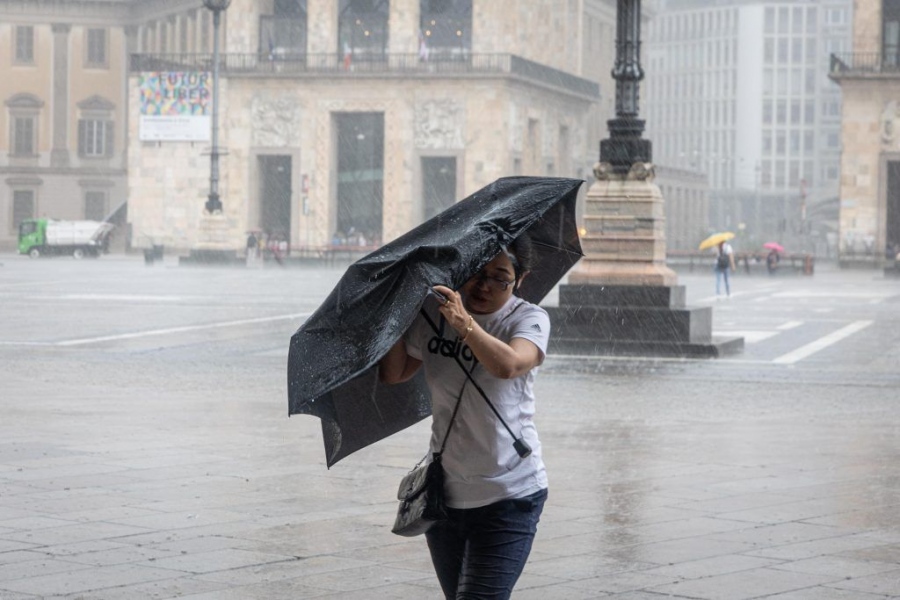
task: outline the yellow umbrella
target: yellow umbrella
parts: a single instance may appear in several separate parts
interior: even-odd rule
[[[731,232],[720,232],[710,236],[701,242],[699,246],[699,250],[703,250],[717,246],[719,243],[730,240],[735,237],[735,234]]]

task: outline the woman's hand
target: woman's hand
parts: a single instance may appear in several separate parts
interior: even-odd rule
[[[466,328],[472,325],[471,318],[464,305],[461,295],[457,292],[448,287],[441,285],[436,285],[433,289],[446,298],[445,302],[440,306],[439,311],[449,325],[462,337],[466,335]]]
[[[443,285],[436,285],[433,289],[447,299],[439,309],[446,322],[459,334],[460,340],[467,344],[477,359],[490,374],[502,379],[510,379],[523,375],[542,362],[541,352],[535,344],[523,338],[514,338],[508,344],[493,336],[481,328],[468,312],[459,293]]]

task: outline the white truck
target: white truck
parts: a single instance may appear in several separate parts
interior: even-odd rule
[[[111,223],[95,221],[66,221],[50,219],[25,219],[19,224],[18,239],[18,250],[20,254],[26,254],[33,258],[48,255],[70,255],[78,260],[86,256],[96,257],[108,251],[109,234],[115,227]]]

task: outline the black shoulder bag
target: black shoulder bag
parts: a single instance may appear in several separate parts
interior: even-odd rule
[[[424,458],[401,480],[398,492],[399,506],[392,533],[407,537],[414,537],[425,533],[437,522],[446,519],[446,507],[444,497],[444,473],[441,463],[441,457],[460,405],[466,381],[461,389],[439,452],[433,453],[432,461],[426,465],[422,465]]]

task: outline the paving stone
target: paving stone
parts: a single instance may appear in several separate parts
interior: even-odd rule
[[[4,538],[11,541],[19,541],[42,546],[52,546],[84,541],[109,540],[123,536],[149,531],[145,528],[134,527],[100,522],[77,524],[53,527],[49,527],[33,530],[17,531],[5,534]]]
[[[788,562],[772,566],[772,568],[798,572],[813,573],[842,576],[847,579],[853,579],[869,575],[894,571],[900,571],[897,564],[865,560],[858,560],[836,556],[825,556]]]
[[[169,598],[180,598],[199,594],[227,592],[228,588],[226,584],[199,580],[192,577],[178,577],[178,578],[159,580],[139,584],[120,586],[106,589],[87,592],[81,592],[65,596],[53,597],[53,600],[129,600],[148,599],[155,600]]]
[[[79,566],[71,565],[80,569],[52,574],[4,581],[0,585],[0,589],[8,589],[15,592],[31,594],[42,597],[87,592],[177,577],[184,574],[171,570],[147,568],[134,565],[122,565],[87,568],[83,565]]]
[[[677,579],[695,579],[777,565],[784,561],[773,559],[768,559],[740,554],[730,554],[732,555],[718,556],[690,561],[684,561],[664,566],[646,569],[642,572],[651,575],[661,575],[673,577]]]
[[[375,562],[330,556],[323,556],[306,559],[284,560],[277,562],[223,570],[198,575],[197,578],[206,581],[213,581],[226,583],[237,586],[251,585],[260,581],[276,581],[284,579],[291,579],[324,573],[343,572],[359,569],[374,567]]]
[[[746,295],[716,309],[717,328],[776,330],[788,320],[805,323],[747,346],[744,355],[716,362],[549,358],[537,380],[538,422],[552,489],[531,555],[513,597],[546,600],[701,598],[725,600],[763,596],[780,600],[873,600],[900,590],[900,463],[896,360],[882,358],[897,345],[896,302],[840,304],[840,291],[877,289],[900,301],[900,288],[854,274],[825,275],[777,284],[801,299],[781,298],[772,311],[770,281],[739,281]],[[9,600],[266,599],[396,600],[442,598],[424,541],[391,535],[397,482],[422,455],[430,432],[425,421],[325,469],[319,420],[308,417],[285,418],[285,341],[300,319],[203,333],[167,334],[91,345],[86,349],[0,346],[0,378],[16,397],[29,393],[27,405],[0,399],[0,599]],[[307,277],[319,271],[276,272],[149,270],[124,260],[89,264],[29,263],[3,273],[27,284],[43,268],[59,282],[41,298],[15,296],[0,282],[0,337],[16,331],[47,341],[134,331],[134,303],[61,303],[59,294],[115,293],[123,282],[148,299],[139,308],[146,330],[313,310],[328,289],[313,291]],[[787,368],[771,360],[860,318],[877,320],[877,327],[846,341],[847,345]],[[154,293],[192,300],[154,304]],[[15,302],[42,308],[40,320]],[[82,268],[96,268],[86,288]]]
[[[817,587],[811,588],[767,596],[765,600],[883,600],[890,597],[882,594],[870,594],[857,591],[851,591],[836,589],[825,586],[815,586]]]
[[[712,600],[741,600],[764,597],[768,595],[807,588],[833,582],[837,577],[825,575],[786,572],[768,568],[762,568],[679,582],[650,588],[650,591],[661,593],[673,593],[690,597]]]
[[[229,548],[224,549],[165,557],[153,560],[153,567],[164,569],[170,569],[192,573],[207,573],[263,564],[297,560],[292,557]],[[146,560],[138,564],[150,565]]]
[[[864,575],[830,583],[829,586],[834,588],[876,594],[880,594],[897,595],[900,590],[900,569],[896,569],[891,571],[883,572],[872,575]]]

